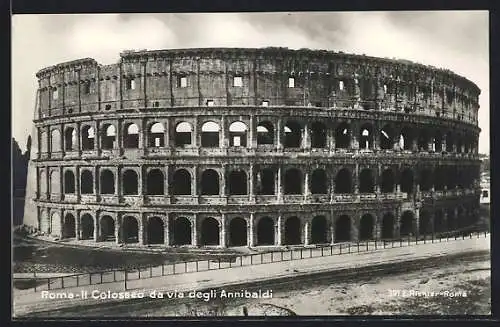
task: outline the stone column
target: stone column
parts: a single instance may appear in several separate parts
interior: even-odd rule
[[[378,123],[375,123],[373,133],[373,150],[377,151],[380,150],[380,127]]]
[[[332,152],[335,148],[335,141],[334,132],[335,130],[333,126],[331,127],[333,128],[327,128],[327,146],[330,152]]]
[[[254,165],[252,164],[251,163],[249,167],[248,180],[248,193],[251,201],[253,201],[255,195],[254,194]]]
[[[335,241],[335,224],[333,212],[331,213],[330,230],[330,244],[333,245]]]
[[[302,143],[303,149],[308,150],[310,150],[311,146],[310,133],[308,124],[306,124],[304,125],[303,138]]]
[[[276,186],[277,194],[278,198],[278,202],[282,202],[283,200],[283,189],[281,177],[282,173],[282,169],[281,166],[278,166],[278,168],[276,176],[277,181]]]
[[[420,210],[417,208],[415,208],[414,215],[414,235],[419,236],[420,222]]]
[[[401,208],[397,207],[395,211],[394,232],[394,237],[397,238],[400,236],[400,230],[401,212]]]
[[[375,177],[375,193],[380,195],[381,191],[382,171],[382,167],[381,163],[378,163],[376,171],[377,173]]]
[[[80,168],[79,166],[75,166],[75,193],[77,202],[79,203],[81,198],[80,178]]]
[[[191,177],[192,194],[193,196],[197,196],[198,194],[198,187],[197,183],[198,177],[198,168],[199,167],[195,166],[193,168],[193,173]]]
[[[192,221],[192,246],[197,247],[198,245],[198,241],[197,236],[198,238],[198,232],[197,230],[198,226],[197,222],[198,214],[196,213],[194,213]]]
[[[139,166],[138,187],[138,195],[141,196],[146,193],[143,191],[144,185],[144,178],[143,178],[146,174],[146,168],[141,165]]]
[[[138,233],[138,237],[139,245],[141,245],[148,244],[147,235],[146,230],[147,232],[147,228],[145,228],[145,224],[146,218],[143,213],[139,215]]]
[[[226,217],[225,213],[223,213],[221,214],[220,231],[219,229],[220,234],[219,239],[221,248],[225,248],[227,247],[226,232]]]
[[[99,238],[99,213],[96,213],[94,221],[94,234],[93,236],[94,242],[98,242]]]
[[[351,133],[351,149],[355,150],[359,150],[359,128],[355,122],[354,124],[352,124],[349,132]]]
[[[117,167],[116,180],[115,178],[116,182],[115,194],[119,197],[121,197],[123,194],[123,185],[122,180],[123,178],[121,177],[122,175],[123,166],[120,163]]]
[[[360,164],[356,163],[354,173],[353,182],[354,190],[353,190],[355,194],[359,194],[359,165]]]
[[[448,152],[447,149],[447,137],[446,133],[443,133],[442,136],[442,152]]]
[[[145,153],[148,145],[147,142],[147,136],[148,132],[147,130],[146,119],[142,119],[140,123],[139,138],[139,149],[142,149],[142,152]]]
[[[309,171],[306,170],[304,174],[304,192],[303,194],[304,196],[305,201],[310,194],[309,181]]]
[[[99,176],[100,170],[98,166],[95,166],[93,177],[94,177],[93,188],[95,196],[96,195],[100,194],[100,189]]]
[[[257,139],[256,135],[257,135],[255,120],[255,116],[254,115],[250,115],[249,125],[249,138],[247,146],[247,148],[254,149],[257,147]]]
[[[201,131],[200,133],[201,126],[199,126],[199,117],[197,116],[195,116],[195,118],[193,126],[193,130],[191,135],[192,141],[191,139],[192,146],[196,147],[200,147],[201,145]]]
[[[222,165],[221,178],[219,182],[219,186],[220,194],[222,197],[226,196],[226,189],[225,191],[226,185],[226,165],[224,164]]]
[[[247,241],[248,247],[253,247],[255,239],[254,238],[254,222],[255,216],[254,212],[250,212],[250,216],[248,224],[248,237],[247,235],[248,240]]]
[[[380,240],[381,238],[381,233],[382,219],[382,215],[380,212],[376,212],[375,217],[375,221],[373,233],[373,238],[376,240]]]
[[[79,226],[81,225],[80,222],[81,220],[80,213],[79,210],[76,214],[75,221],[75,238],[77,241],[80,240],[81,236],[81,230],[80,232],[81,227]]]
[[[115,222],[115,228],[114,232],[115,236],[115,242],[116,244],[120,244],[121,242],[120,236],[121,224],[121,220],[119,216],[117,216]]]
[[[228,147],[227,140],[228,142],[228,138],[226,134],[226,118],[227,117],[223,116],[221,118],[221,127],[219,135],[219,146],[222,148],[226,148]]]
[[[352,219],[350,220],[351,222],[351,240],[354,241],[358,241],[359,234],[358,231],[358,222],[360,218],[360,212],[356,212]]]
[[[276,226],[276,237],[275,244],[279,246],[283,245],[282,244],[282,215],[283,214],[279,213]]]
[[[164,141],[164,147],[166,148],[170,148],[170,142],[171,144],[170,138],[171,128],[170,119],[167,119],[165,123]]]
[[[304,224],[304,245],[309,245],[310,243],[311,236],[310,229],[310,221],[308,220],[306,220]]]
[[[278,151],[282,150],[283,149],[282,138],[282,128],[283,130],[282,124],[282,120],[280,117],[277,122],[277,127],[275,132],[276,134],[275,141],[276,139],[276,147]]]
[[[99,121],[95,121],[94,136],[94,150],[99,152],[100,154],[100,140],[101,136],[100,129],[100,123]]]
[[[170,214],[169,212],[165,212],[164,227],[164,245],[168,247],[170,246]]]

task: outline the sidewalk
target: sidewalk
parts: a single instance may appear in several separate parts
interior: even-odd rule
[[[373,252],[366,252],[320,257],[290,261],[284,261],[251,266],[235,267],[229,269],[204,271],[127,281],[127,293],[143,291],[148,298],[151,290],[158,292],[184,292],[229,286],[249,282],[254,283],[267,280],[311,274],[342,269],[363,267],[372,265],[403,262],[408,261],[475,251],[486,251],[490,249],[490,236],[477,238],[451,240],[437,243],[430,243],[413,246],[383,249]],[[82,306],[96,304],[100,302],[119,302],[124,300],[110,299],[95,299],[91,298],[92,291],[105,292],[124,292],[124,281],[119,282],[60,289],[49,291],[53,294],[73,294],[76,298],[54,299],[42,298],[42,293],[31,290],[13,292],[14,316],[42,311],[53,310],[75,305]],[[82,291],[87,291],[89,297],[85,299],[79,297]]]

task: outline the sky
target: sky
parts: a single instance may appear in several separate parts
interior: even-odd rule
[[[321,49],[372,56],[405,59],[432,66],[449,69],[475,82],[481,88],[479,119],[480,134],[479,153],[489,153],[489,20],[487,11],[438,11],[392,12],[337,12],[227,13],[152,14],[97,14],[13,15],[12,20],[12,74],[13,78],[12,125],[12,134],[24,152],[27,139],[32,130],[37,82],[35,75],[38,70],[61,62],[90,57],[102,64],[117,63],[122,50],[159,49],[201,47],[277,47]]]

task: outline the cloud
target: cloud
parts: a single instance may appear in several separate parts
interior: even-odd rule
[[[31,127],[32,112],[35,104],[36,81],[34,74],[41,68],[65,61],[89,56],[104,64],[117,62],[121,51],[128,49],[148,49],[206,47],[251,47],[282,46],[296,49],[301,48],[323,49],[385,57],[395,57],[449,69],[474,81],[483,90],[480,99],[480,126],[483,130],[480,139],[480,152],[489,152],[489,75],[488,12],[443,11],[439,12],[379,12],[237,13],[173,14],[117,14],[83,15],[31,15],[13,16],[13,134],[23,148]]]

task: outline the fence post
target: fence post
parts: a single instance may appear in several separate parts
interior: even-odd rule
[[[243,266],[243,258],[242,260],[243,256],[241,254],[240,259],[240,266]]]
[[[383,243],[383,247],[385,250],[386,246],[386,242],[384,238]]]
[[[340,250],[339,254],[342,254],[342,243],[340,243]]]
[[[472,231],[470,234],[470,239],[472,239]]]
[[[152,265],[150,265],[150,279],[152,276]]]
[[[250,257],[250,265],[253,265],[253,254],[251,254]]]
[[[359,243],[359,239],[357,242],[357,252],[359,253],[360,252]]]
[[[294,251],[290,250],[290,260],[293,260],[293,252]]]
[[[92,273],[89,273],[89,285],[92,285],[92,281],[91,276],[92,278]]]
[[[431,243],[434,243],[434,233],[432,233],[431,236]]]
[[[480,236],[480,233],[478,231],[477,233],[477,238],[481,237]]]
[[[102,282],[103,278],[103,272],[101,272],[100,275],[100,284],[104,283]]]
[[[375,238],[375,250],[377,250],[377,238]]]
[[[35,283],[34,284],[34,291],[36,294],[37,289],[36,291],[37,284],[37,281],[35,277],[34,279]]]
[[[351,251],[351,243],[348,243],[348,252],[350,255]]]
[[[47,278],[48,290],[52,289],[50,287],[50,278]]]
[[[412,245],[411,244],[411,237],[412,236],[408,235],[408,246]]]
[[[333,255],[333,245],[330,245],[330,255]]]
[[[263,253],[261,253],[261,264],[263,264],[264,263],[263,258]]]
[[[127,283],[128,275],[127,268],[125,268],[124,273],[125,271],[124,282],[124,289],[127,290]]]
[[[368,253],[369,249],[369,242],[367,239],[366,244],[366,250]]]
[[[185,260],[184,265],[185,269],[185,273],[187,273],[187,263]]]
[[[79,284],[79,275],[77,275],[76,278],[76,285],[78,288]]]
[[[141,270],[139,266],[138,271],[138,279],[141,279]]]
[[[484,235],[485,233],[485,239],[487,236],[487,231],[485,229]]]
[[[210,270],[210,260],[207,260],[208,270]]]
[[[274,262],[274,252],[271,252],[271,262]]]
[[[173,275],[175,275],[175,262],[172,264],[173,268]]]
[[[303,259],[303,250],[301,247],[300,252],[300,259]]]
[[[425,245],[426,243],[426,234],[424,234],[424,238],[423,239]]]
[[[221,267],[221,261],[219,256],[218,258],[218,269],[222,268]]]
[[[283,261],[283,250],[280,251],[281,255],[281,261]]]
[[[116,270],[113,270],[113,280],[115,283],[116,279]]]
[[[162,263],[162,276],[164,276],[164,263]]]
[[[324,248],[323,245],[321,248],[321,257],[325,256],[324,255],[323,253],[324,251],[323,252]]]

